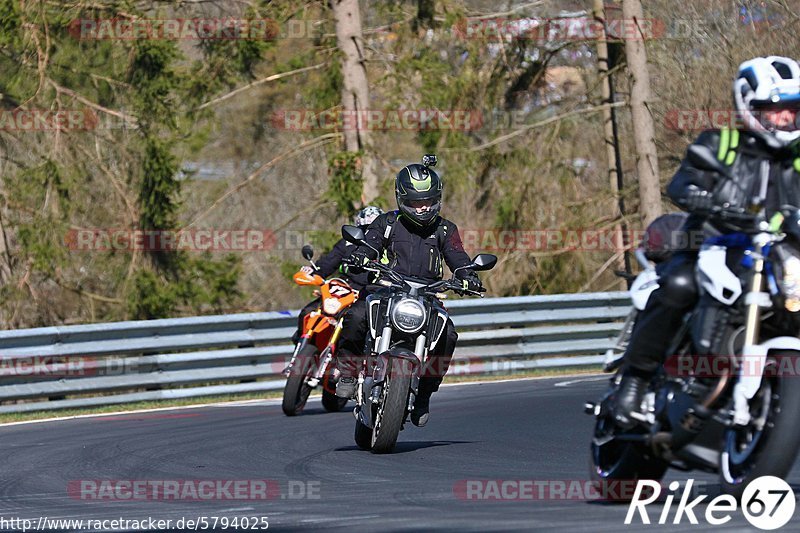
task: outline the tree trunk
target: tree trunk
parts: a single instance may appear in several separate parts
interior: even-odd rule
[[[8,238],[6,228],[3,220],[4,210],[4,206],[0,206],[0,286],[3,286],[9,283],[12,275],[11,264],[12,266],[11,252],[9,249]],[[2,178],[0,178],[0,194],[5,195],[6,192]]]
[[[2,212],[0,212],[0,285],[4,285],[8,283],[11,277],[11,263],[10,252],[8,249],[8,245],[6,233],[2,218]]]
[[[612,197],[609,214],[616,219],[622,219],[624,204],[620,195],[621,172],[618,157],[618,150],[615,126],[614,108],[609,107],[603,110],[604,138],[606,149],[607,169],[610,189]],[[593,5],[594,17],[600,24],[600,31],[597,44],[598,72],[602,80],[602,102],[609,105],[613,102],[613,92],[611,76],[609,72],[609,57],[606,30],[605,32],[606,22],[603,0],[594,0]],[[614,232],[615,254],[625,250],[628,244],[623,234],[624,225],[619,223],[614,226]],[[620,256],[615,265],[618,270],[630,271],[627,251]],[[620,278],[619,289],[623,290],[627,289],[625,281]]]
[[[362,196],[362,204],[366,205],[379,195],[378,183],[374,159],[371,153],[371,133],[368,129],[366,121],[366,113],[369,109],[369,92],[362,34],[362,28],[358,0],[331,0],[330,5],[334,14],[338,47],[342,54],[342,70],[343,82],[342,103],[344,116],[356,118],[349,123],[354,126],[343,128],[345,150],[351,152],[362,151],[362,177],[363,181]]]
[[[622,4],[624,20],[627,28],[631,21],[635,21],[639,35],[625,35],[625,47],[629,71],[631,78],[631,108],[639,183],[640,213],[645,226],[662,214],[661,204],[659,173],[652,115],[648,106],[651,99],[651,93],[645,45],[643,32],[639,29],[638,21],[644,21],[641,0],[623,0]]]

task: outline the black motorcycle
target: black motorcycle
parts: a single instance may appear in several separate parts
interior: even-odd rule
[[[359,267],[379,274],[378,284],[384,287],[367,297],[368,335],[369,355],[359,375],[354,414],[356,418],[355,442],[362,449],[378,453],[390,453],[395,446],[400,431],[413,408],[422,372],[429,362],[428,355],[443,334],[449,315],[439,301],[445,291],[452,290],[462,294],[482,296],[480,292],[464,289],[462,282],[455,279],[456,272],[463,269],[483,271],[493,268],[497,260],[496,256],[489,254],[478,254],[470,264],[455,270],[451,279],[426,283],[401,275],[382,263],[374,261]],[[354,226],[343,226],[342,231],[343,237],[353,244],[369,246],[362,230]]]
[[[667,362],[650,385],[634,428],[622,429],[615,422],[613,410],[621,378],[621,369],[611,380],[611,386],[599,403],[586,403],[586,412],[596,417],[590,455],[591,475],[599,487],[620,480],[661,479],[669,467],[687,471],[696,469],[719,474],[722,490],[739,498],[748,482],[763,475],[784,477],[792,467],[800,446],[800,389],[797,372],[800,351],[800,209],[788,205],[768,221],[760,214],[741,209],[715,208],[710,215],[736,231],[707,238],[699,253],[696,272],[700,294],[697,305],[687,316],[669,348]],[[695,166],[727,175],[727,171],[705,147],[692,146],[688,152]],[[763,205],[763,199],[754,199],[754,206]]]

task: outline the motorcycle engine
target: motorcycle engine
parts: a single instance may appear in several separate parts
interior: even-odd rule
[[[670,446],[674,450],[678,449],[693,441],[697,435],[704,427],[711,413],[699,404],[697,396],[686,391],[686,386],[676,381],[669,381],[658,390],[655,403],[655,416],[663,425],[663,429],[670,432],[672,436]]]

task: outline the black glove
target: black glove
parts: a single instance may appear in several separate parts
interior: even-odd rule
[[[462,286],[464,290],[468,290],[476,292],[486,292],[486,290],[483,286],[480,279],[477,274],[473,271],[463,273],[460,277],[462,282]]]
[[[356,250],[346,258],[342,264],[345,273],[361,271],[363,266],[367,264],[370,260],[370,259],[366,252],[362,251]]]
[[[711,211],[715,204],[713,194],[710,192],[693,185],[690,185],[686,194],[681,202],[682,206],[688,211],[698,213],[707,213]]]

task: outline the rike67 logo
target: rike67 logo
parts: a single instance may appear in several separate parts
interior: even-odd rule
[[[795,511],[796,501],[794,492],[788,482],[773,476],[763,476],[753,480],[746,486],[741,499],[741,512],[751,525],[762,530],[774,530],[782,527],[790,521]],[[729,522],[738,511],[739,501],[732,495],[720,495],[706,502],[707,495],[701,495],[691,500],[693,480],[689,479],[686,483],[681,494],[677,494],[680,488],[678,480],[669,484],[669,492],[663,500],[663,506],[656,522],[661,525],[668,524],[676,495],[679,503],[672,517],[671,524],[680,524],[684,517],[692,524],[699,524],[698,518],[695,512],[700,513],[696,507],[705,503],[705,511],[703,518],[709,525],[723,525]],[[624,523],[630,525],[637,513],[642,524],[652,524],[648,511],[656,509],[662,502],[658,501],[663,489],[658,482],[649,480],[640,480],[637,485],[626,516]]]

